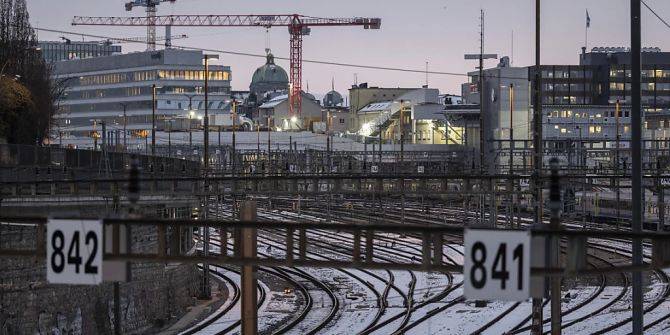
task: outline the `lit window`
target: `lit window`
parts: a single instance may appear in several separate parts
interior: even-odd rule
[[[567,134],[567,129],[565,128],[561,128],[561,133],[565,134],[566,132]]]

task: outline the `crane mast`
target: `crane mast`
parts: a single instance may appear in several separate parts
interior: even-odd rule
[[[349,18],[324,18],[307,16],[296,14],[286,15],[178,15],[135,17],[89,17],[75,16],[71,25],[123,26],[181,26],[252,27],[269,28],[275,26],[283,26],[288,27],[290,38],[290,78],[291,82],[290,97],[290,115],[298,117],[301,115],[302,43],[303,35],[309,35],[312,27],[341,26],[361,26],[365,29],[379,29],[381,24],[381,18],[365,18],[361,17]],[[144,2],[149,1],[155,5],[159,0],[144,0]]]
[[[147,50],[152,51],[156,49],[156,14],[157,10],[156,6],[163,2],[168,2],[173,3],[177,0],[133,0],[133,1],[125,3],[125,7],[126,11],[131,11],[135,7],[146,7],[146,17],[147,23],[146,27],[147,31],[147,35],[146,39],[147,43]]]

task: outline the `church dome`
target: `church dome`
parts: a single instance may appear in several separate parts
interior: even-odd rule
[[[288,89],[289,83],[288,75],[284,69],[274,63],[274,57],[272,53],[267,53],[266,64],[260,67],[254,72],[250,86],[250,91],[254,93],[262,93],[270,91],[283,90]]]
[[[323,99],[323,105],[327,107],[333,107],[338,105],[342,103],[343,99],[341,94],[333,90],[329,91],[331,92],[326,93],[326,94]]]

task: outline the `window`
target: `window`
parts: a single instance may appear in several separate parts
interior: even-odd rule
[[[345,119],[344,118],[340,118],[339,121],[340,124],[344,124],[345,123]]]
[[[624,133],[629,133],[630,131],[630,127],[628,126],[624,126]]]

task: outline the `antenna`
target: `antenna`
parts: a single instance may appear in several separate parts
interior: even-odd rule
[[[511,65],[515,64],[514,63],[514,30],[512,30],[511,35]]]
[[[480,9],[480,62],[479,67],[480,65],[480,70],[483,70],[483,64],[484,44],[484,13],[483,9]]]
[[[430,62],[426,61],[425,64],[425,85],[427,89],[428,86],[428,63]]]

